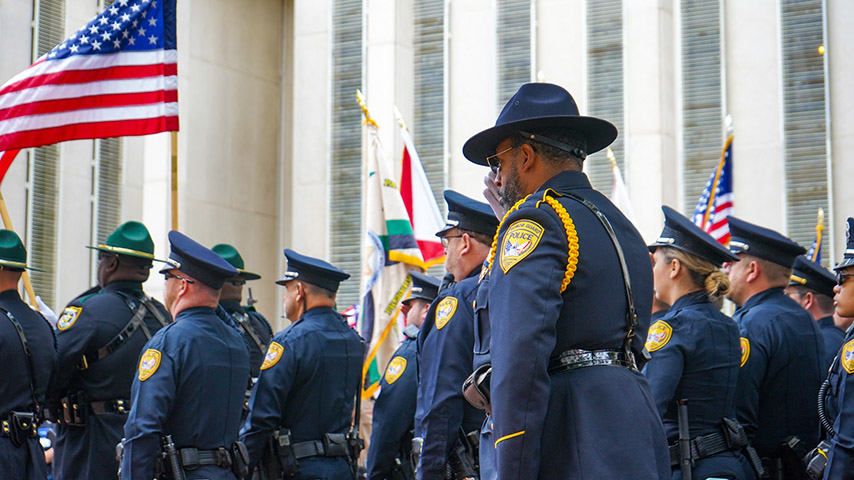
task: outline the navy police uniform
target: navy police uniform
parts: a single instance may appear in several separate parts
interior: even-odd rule
[[[342,479],[352,477],[345,446],[340,443],[351,428],[351,421],[364,355],[364,344],[359,336],[333,308],[321,306],[306,311],[296,322],[274,336],[266,355],[259,378],[252,392],[249,415],[241,431],[241,440],[246,444],[252,465],[271,462],[298,463],[299,472],[290,479]],[[278,284],[283,285],[295,279],[336,292],[340,282],[350,276],[324,261],[308,257],[287,249],[288,270]],[[276,431],[279,439],[289,437],[290,449],[282,459],[270,458],[270,441]]]
[[[488,295],[484,303],[478,302],[478,323],[489,317],[492,372],[490,387],[498,479],[616,478],[655,479],[670,477],[666,438],[647,383],[630,357],[640,358],[649,324],[653,291],[651,267],[645,244],[636,229],[606,197],[592,188],[584,172],[567,170],[550,178],[533,193],[512,207],[501,223],[490,259]],[[495,126],[469,139],[463,153],[474,163],[485,164],[499,142],[517,132],[545,143],[556,144],[524,130],[559,126],[583,133],[591,153],[606,147],[616,136],[616,128],[604,120],[579,116],[574,99],[560,86],[540,83],[523,85],[501,112]],[[596,214],[570,195],[576,195],[596,208],[608,219],[623,251],[637,314],[636,332],[630,345],[626,344],[630,320],[623,270],[611,237]],[[582,148],[569,148],[580,158],[585,157]]]
[[[833,404],[835,414],[829,418],[835,435],[830,435],[830,449],[827,453],[827,462],[823,479],[828,480],[854,480],[854,328],[849,328],[840,351],[828,378],[829,386],[828,393],[825,399],[826,403]],[[843,259],[835,268],[837,272],[847,267],[854,265],[854,218],[849,217],[847,221],[847,244]],[[842,288],[854,288],[849,278]]]
[[[124,453],[121,472],[123,479],[152,478],[154,474],[155,460],[160,457],[163,439],[171,435],[174,446],[182,458],[182,465],[187,479],[235,480],[230,466],[234,460],[233,448],[238,436],[244,395],[249,376],[249,358],[244,341],[238,332],[214,308],[199,306],[184,309],[177,314],[174,323],[158,331],[146,345],[139,361],[131,392],[132,408],[125,425]],[[237,271],[219,256],[177,231],[169,231],[171,255],[162,273],[176,270],[214,289],[219,289],[226,278],[237,276]]]
[[[790,282],[790,286],[801,286],[812,290],[814,295],[823,295],[829,298],[834,296],[833,288],[836,284],[836,279],[827,269],[803,256],[796,257]],[[832,314],[816,320],[824,341],[825,348],[824,367],[829,368],[842,345],[846,333],[836,326]]]
[[[681,479],[679,443],[678,401],[687,400],[689,434],[692,441],[710,445],[713,440],[722,440],[714,450],[706,448],[693,459],[693,478],[704,479],[708,477],[738,479],[753,479],[755,474],[740,451],[746,444],[730,450],[726,438],[732,427],[741,430],[740,426],[734,425],[736,388],[741,356],[738,328],[733,320],[722,313],[711,301],[706,291],[701,289],[681,296],[650,328],[646,346],[652,357],[644,368],[659,413],[662,417],[666,434],[671,447],[671,462],[674,479]],[[721,267],[725,262],[739,261],[738,257],[731,253],[713,238],[670,207],[664,206],[665,226],[659,238],[649,247],[652,252],[661,247],[675,248]]]
[[[56,345],[53,330],[47,320],[23,302],[17,290],[11,289],[0,292],[0,363],[7,373],[0,385],[0,470],[0,479],[43,480],[48,477],[43,451],[36,429],[41,420],[41,409],[44,405],[49,380],[56,366]],[[22,243],[15,233],[9,230],[0,230],[0,269],[26,269],[26,252]]]
[[[782,442],[791,435],[797,436],[808,445],[815,445],[818,440],[817,392],[824,376],[824,346],[822,337],[810,314],[784,293],[782,287],[765,290],[750,297],[735,312],[733,317],[739,327],[742,338],[742,354],[737,393],[737,415],[754,447],[773,473],[781,469]],[[777,232],[728,216],[731,236],[730,249],[733,253],[745,253],[791,269],[797,256],[806,252],[803,248]]]
[[[367,480],[410,480],[415,478],[411,463],[411,453],[417,393],[417,336],[420,329],[411,323],[403,331],[405,338],[390,360],[383,376],[380,380],[380,393],[374,405],[370,446],[367,455]],[[432,302],[438,294],[439,281],[433,277],[410,270],[413,283],[411,296],[401,302],[407,306],[414,298]]]
[[[159,301],[149,298],[138,281],[114,281],[88,292],[69,303],[57,321],[58,369],[50,388],[51,410],[58,422],[54,453],[54,476],[57,480],[84,478],[113,478],[118,470],[116,447],[123,436],[123,427],[131,407],[131,387],[140,353],[153,334],[173,319]],[[119,226],[103,244],[93,248],[101,255],[112,253],[121,255],[120,261],[153,261],[154,245],[144,224],[131,221]]]
[[[480,264],[460,280],[445,287],[431,305],[418,339],[419,364],[419,394],[415,420],[416,434],[422,441],[417,475],[419,479],[442,479],[449,467],[449,455],[462,435],[480,431],[485,414],[465,401],[460,387],[473,370],[474,316],[473,308],[476,297]],[[449,189],[444,195],[448,208],[447,225],[436,235],[443,238],[452,228],[493,236],[499,223],[488,204],[470,199]]]

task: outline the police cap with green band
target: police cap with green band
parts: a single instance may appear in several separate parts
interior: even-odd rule
[[[444,197],[448,206],[448,213],[445,227],[435,234],[439,237],[443,237],[451,230],[456,228],[492,236],[494,236],[499,225],[499,221],[490,206],[486,203],[472,199],[452,190],[445,190]]]
[[[247,280],[247,281],[261,279],[260,275],[244,270],[244,260],[236,248],[231,244],[216,244],[211,250],[219,255],[239,271],[240,276]]]
[[[40,270],[27,266],[27,252],[19,236],[13,230],[0,229],[0,266],[17,271],[22,271],[26,269],[41,272]]]
[[[208,286],[219,290],[227,279],[238,276],[240,272],[219,255],[178,231],[173,230],[168,233],[171,250],[169,258],[160,273],[164,273],[173,269],[180,271]]]
[[[792,268],[797,257],[806,253],[805,249],[795,242],[773,230],[756,225],[750,223],[732,216],[727,217],[731,236],[729,248],[734,254],[742,253],[754,256],[769,261],[787,268]]]
[[[410,296],[401,302],[405,305],[409,305],[409,302],[416,299],[421,299],[431,303],[438,295],[438,291],[440,286],[440,280],[428,275],[412,270],[410,270],[409,273],[412,279],[412,287]]]
[[[854,218],[848,217],[846,224],[846,248],[844,252],[843,259],[839,264],[834,267],[835,271],[854,265]]]
[[[665,218],[665,225],[658,239],[647,247],[653,253],[657,247],[672,247],[704,259],[720,267],[725,263],[739,261],[738,257],[718,242],[711,236],[685,217],[669,206],[662,206]]]
[[[287,270],[282,279],[276,281],[277,284],[284,285],[288,282],[298,279],[305,282],[325,289],[336,293],[341,282],[349,278],[350,275],[327,262],[322,260],[300,254],[290,249],[285,249],[284,254],[287,260]]]
[[[804,256],[798,256],[795,261],[790,281],[790,286],[796,286],[800,285],[811,289],[821,294],[831,297],[834,295],[833,289],[837,282],[835,276],[819,264],[809,260]]]
[[[91,249],[163,262],[163,260],[154,259],[154,243],[147,228],[142,223],[135,221],[128,221],[121,225],[108,236],[104,244],[96,246],[86,246]]]

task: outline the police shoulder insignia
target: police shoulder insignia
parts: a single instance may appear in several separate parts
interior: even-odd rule
[[[260,368],[261,370],[265,370],[273,366],[278,362],[281,357],[283,352],[283,348],[280,344],[275,342],[271,342],[266,353],[263,364]]]
[[[750,353],[750,344],[748,339],[744,337],[740,337],[741,358],[740,367],[743,367],[746,363],[749,357]]]
[[[505,274],[514,266],[530,254],[537,246],[544,232],[543,227],[534,221],[528,220],[519,220],[510,225],[510,226],[504,235],[500,249],[499,263],[502,269]]]
[[[389,385],[394,383],[404,372],[408,361],[404,358],[399,356],[395,356],[389,363],[386,370],[385,375],[385,380]]]
[[[436,309],[436,315],[435,326],[440,330],[447,324],[454,314],[458,303],[458,299],[450,296],[441,300]]]
[[[851,340],[844,345],[840,354],[840,361],[843,367],[848,374],[854,373],[854,340]]]
[[[60,317],[57,322],[57,330],[64,331],[73,326],[79,316],[80,312],[82,311],[82,307],[70,306],[65,308],[65,309]]]
[[[161,361],[161,352],[154,349],[147,349],[140,358],[138,377],[140,381],[144,381],[153,375],[157,370]]]
[[[662,320],[659,320],[652,325],[649,329],[645,346],[649,352],[653,352],[661,348],[667,344],[671,338],[672,334],[672,327],[667,323]]]

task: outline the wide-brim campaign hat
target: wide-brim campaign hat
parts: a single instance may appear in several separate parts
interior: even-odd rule
[[[331,264],[320,259],[315,258],[300,254],[290,249],[285,249],[284,254],[287,260],[287,270],[281,279],[274,282],[279,285],[284,285],[290,281],[298,279],[307,283],[312,284],[333,292],[337,292],[340,283],[350,277],[350,275]]]
[[[242,257],[235,247],[229,244],[218,244],[211,248],[216,253],[228,262],[240,272],[240,276],[247,280],[247,281],[260,279],[262,277],[255,273],[250,272],[244,269],[245,264]]]
[[[4,229],[0,229],[0,266],[23,270],[27,269],[32,271],[43,272],[41,270],[27,266],[27,252],[19,236],[13,231]]]
[[[128,221],[121,225],[109,235],[104,244],[96,246],[87,246],[86,248],[152,260],[160,262],[164,262],[163,260],[159,260],[154,257],[154,243],[147,228],[142,223],[135,221]]]
[[[666,205],[661,207],[665,217],[665,225],[660,235],[654,243],[647,246],[651,253],[660,247],[671,247],[699,257],[708,261],[719,267],[725,263],[739,261],[739,257],[731,252],[706,232],[701,229],[690,220],[682,215],[674,209]]]
[[[170,255],[160,273],[165,273],[173,269],[180,271],[214,289],[220,289],[227,279],[238,276],[240,272],[220,256],[204,246],[180,232],[174,230],[169,232],[168,237],[170,244]]]
[[[439,237],[443,237],[452,229],[457,228],[487,235],[494,236],[499,225],[499,221],[489,204],[472,199],[452,190],[446,190],[443,195],[448,207],[448,213],[445,226],[435,234]]]
[[[440,285],[440,280],[426,274],[412,270],[409,273],[412,279],[413,284],[410,295],[400,303],[408,305],[412,300],[421,299],[430,303],[438,296],[438,292]]]
[[[848,217],[846,224],[846,249],[844,253],[842,261],[834,267],[835,271],[854,265],[854,218]]]
[[[837,283],[835,276],[822,266],[810,260],[804,256],[798,256],[795,261],[792,274],[790,278],[790,286],[795,286],[800,285],[811,289],[821,294],[831,297],[834,295],[833,290]]]
[[[594,117],[580,115],[577,105],[570,93],[560,86],[547,83],[528,83],[522,85],[504,107],[497,119],[495,125],[472,136],[463,146],[463,154],[475,164],[486,165],[486,157],[496,154],[496,146],[504,139],[521,130],[527,131],[548,128],[563,128],[583,134],[587,142],[586,154],[591,154],[603,149],[609,145],[616,139],[618,132],[616,126],[606,120]]]

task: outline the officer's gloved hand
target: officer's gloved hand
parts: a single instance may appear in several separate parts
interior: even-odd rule
[[[54,311],[43,302],[40,296],[36,296],[36,300],[38,307],[39,312],[50,322],[51,325],[55,330],[58,319]]]
[[[499,221],[503,219],[504,215],[504,209],[500,204],[498,187],[496,186],[494,181],[496,174],[491,171],[484,177],[484,183],[486,188],[483,192],[484,197],[488,202]]]

